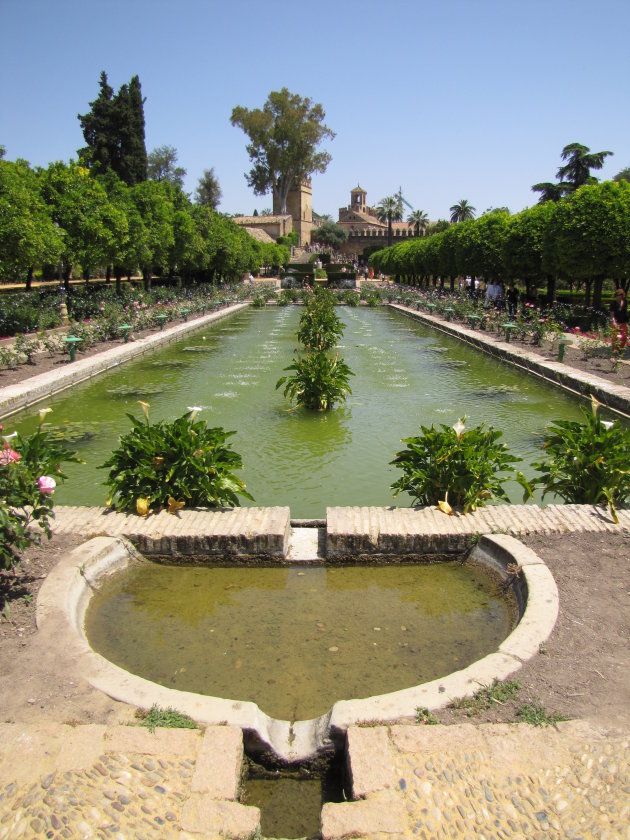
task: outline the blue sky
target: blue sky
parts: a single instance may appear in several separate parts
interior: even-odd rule
[[[313,178],[313,209],[337,217],[338,207],[348,205],[350,189],[360,182],[372,204],[401,188],[408,202],[434,219],[449,217],[449,207],[465,197],[480,213],[492,206],[507,206],[513,213],[536,202],[531,184],[555,178],[562,147],[572,141],[615,153],[598,176],[608,179],[630,163],[630,52],[625,41],[630,30],[630,0],[386,0],[319,0],[313,3],[233,0],[0,0],[0,139],[10,160],[20,157],[42,167],[54,160],[68,161],[84,143],[77,117],[97,95],[100,72],[104,69],[114,90],[138,73],[145,98],[146,149],[168,144],[178,150],[179,164],[187,169],[186,190],[192,193],[204,169],[213,167],[224,194],[219,210],[248,213],[271,206],[271,196],[255,197],[243,177],[249,166],[244,133],[229,123],[233,106],[262,107],[269,92],[283,87],[322,104],[335,139],[323,145],[333,156],[327,172]]]

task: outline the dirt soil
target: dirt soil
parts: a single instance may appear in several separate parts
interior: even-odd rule
[[[522,540],[543,558],[552,571],[560,592],[560,613],[554,631],[540,653],[514,676],[522,686],[516,697],[506,703],[491,702],[490,708],[470,717],[465,709],[446,709],[435,713],[441,724],[517,721],[517,709],[524,704],[540,704],[548,714],[560,714],[570,718],[596,718],[613,729],[630,726],[630,532],[528,536]],[[27,551],[15,574],[0,572],[0,605],[4,605],[0,629],[0,703],[2,721],[33,722],[49,719],[59,722],[86,723],[124,723],[133,720],[134,709],[122,703],[114,702],[71,673],[62,649],[44,649],[34,623],[36,596],[44,578],[61,557],[81,542],[80,538],[53,536],[52,540]]]
[[[28,378],[52,371],[58,370],[71,363],[68,353],[50,353],[45,350],[34,355],[32,364],[19,365],[14,369],[0,368],[0,388],[24,382]],[[76,355],[77,361],[97,355],[102,352],[123,343],[122,339],[115,341],[107,341],[99,342],[83,350],[78,348]],[[144,338],[156,332],[155,328],[133,332],[129,339],[131,341]],[[168,328],[183,323],[183,319],[175,319],[168,323]],[[0,344],[11,344],[13,340],[3,340]],[[59,331],[65,334],[66,330]]]

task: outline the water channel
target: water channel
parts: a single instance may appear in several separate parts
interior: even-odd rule
[[[339,351],[356,375],[350,380],[353,392],[345,406],[320,415],[291,407],[274,385],[292,359],[301,307],[269,308],[262,311],[244,310],[179,341],[52,399],[50,421],[82,455],[86,465],[68,465],[69,481],[57,490],[56,503],[104,505],[107,494],[103,472],[97,469],[130,426],[126,412],[142,416],[137,400],[149,402],[152,419],[174,419],[193,405],[204,408],[200,415],[209,425],[237,431],[231,446],[243,456],[244,468],[240,474],[258,505],[289,505],[294,518],[324,517],[326,505],[392,505],[390,485],[399,475],[389,463],[401,447],[400,439],[418,433],[420,425],[452,424],[466,414],[468,426],[484,422],[502,431],[509,450],[525,459],[520,468],[528,475],[534,474],[528,464],[540,457],[543,429],[553,419],[580,419],[579,401],[559,389],[391,310],[341,307],[338,311],[346,327]],[[33,409],[11,419],[9,430],[32,431],[37,424],[37,411]],[[510,490],[512,501],[521,502],[522,490],[514,483]],[[394,504],[408,506],[411,500],[401,494]]]

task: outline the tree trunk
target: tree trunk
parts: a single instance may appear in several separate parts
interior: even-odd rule
[[[144,289],[147,293],[151,291],[152,269],[149,267],[142,270],[144,285]]]
[[[32,266],[28,268],[27,273],[25,288],[26,291],[30,291],[32,287],[33,275],[33,268]]]
[[[106,282],[108,285],[111,281],[112,271],[111,265],[107,265],[106,272]]]
[[[585,290],[584,303],[585,307],[589,307],[591,304],[591,295],[592,281],[589,277],[589,279],[585,281]]]
[[[593,308],[600,310],[602,308],[602,304],[601,297],[602,297],[603,277],[597,277],[594,279],[593,290]]]
[[[556,278],[554,274],[547,274],[547,306],[552,306],[555,300]]]

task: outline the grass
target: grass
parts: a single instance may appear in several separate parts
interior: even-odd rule
[[[539,727],[544,726],[554,726],[559,722],[568,720],[567,716],[559,713],[547,713],[543,706],[537,703],[525,704],[519,707],[516,712],[516,717],[523,722]]]
[[[136,717],[141,721],[139,725],[148,728],[151,733],[155,732],[156,727],[169,728],[200,729],[198,724],[190,717],[170,707],[165,709],[154,704],[149,711],[140,709],[136,713]]]
[[[493,703],[504,705],[515,697],[521,689],[521,683],[515,680],[503,681],[499,681],[495,679],[490,686],[484,686],[471,697],[466,697],[454,700],[450,705],[451,708],[465,710],[469,717],[474,716],[492,707]]]

